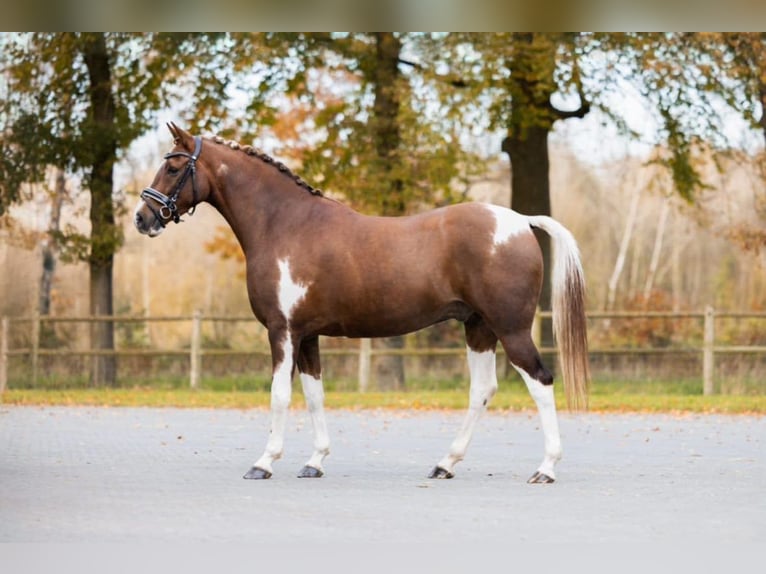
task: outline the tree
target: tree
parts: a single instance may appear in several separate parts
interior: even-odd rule
[[[290,132],[298,137],[279,138],[284,144],[277,152],[293,159],[307,179],[332,193],[342,195],[358,210],[379,215],[400,215],[456,199],[455,184],[464,183],[482,170],[483,163],[464,149],[460,140],[462,104],[449,84],[439,79],[430,67],[403,57],[406,52],[419,54],[420,36],[389,33],[369,34],[312,34],[293,40],[301,56],[301,75],[284,84],[289,103],[273,111],[270,129],[285,119],[292,123]],[[261,131],[249,135],[256,138],[263,133],[263,121]]]
[[[723,34],[720,42],[726,49],[718,56],[727,72],[726,77],[733,78],[741,88],[741,97],[729,102],[734,107],[741,107],[744,116],[761,131],[766,148],[766,33],[762,32]],[[729,237],[735,240],[746,249],[758,250],[766,246],[766,232],[763,227],[740,226],[729,233]],[[766,219],[766,193],[762,192],[756,197],[755,206],[761,219]],[[766,149],[763,149],[758,158],[761,178],[766,183]]]
[[[573,45],[572,38],[526,33],[513,33],[512,38],[513,51],[510,62],[506,89],[511,99],[510,110],[506,118],[507,134],[502,143],[502,149],[509,157],[511,164],[511,207],[519,213],[551,215],[549,180],[548,136],[556,121],[571,118],[582,118],[590,111],[590,104],[582,95],[582,87],[576,74],[576,64],[571,77],[580,95],[580,107],[573,111],[560,110],[553,105],[551,98],[559,88],[556,81],[556,57],[561,44]],[[552,261],[550,237],[542,231],[534,230],[541,247],[546,274],[550,276]],[[539,305],[545,310],[551,310],[551,281],[544,281]],[[543,346],[553,346],[552,321],[542,321]]]
[[[22,183],[40,181],[48,168],[53,167],[78,176],[90,193],[90,235],[85,237],[71,230],[60,235],[68,257],[87,261],[90,269],[90,312],[94,315],[113,315],[112,274],[113,256],[123,240],[115,221],[121,199],[114,189],[113,173],[115,164],[131,142],[154,125],[157,112],[183,94],[196,104],[190,118],[210,125],[212,117],[225,117],[228,73],[237,63],[227,57],[229,48],[223,35],[181,34],[61,33],[30,33],[6,37],[1,67],[7,80],[0,115],[3,123],[0,148],[0,215],[19,198]],[[115,384],[116,364],[113,356],[101,355],[93,360],[92,384]],[[93,348],[113,350],[114,334],[112,322],[94,323],[91,335]]]

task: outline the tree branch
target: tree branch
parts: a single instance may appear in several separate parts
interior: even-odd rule
[[[576,57],[573,62],[572,77],[572,83],[576,86],[578,95],[580,100],[580,105],[577,110],[569,111],[561,110],[555,107],[549,100],[548,103],[549,110],[559,119],[563,120],[575,117],[582,118],[590,112],[590,103],[585,96],[581,79],[578,60]]]
[[[576,110],[571,111],[561,110],[557,108],[550,103],[548,105],[549,109],[553,112],[557,119],[567,119],[575,117],[578,118],[582,118],[590,112],[590,103],[585,100],[581,97],[581,106]]]
[[[424,68],[421,64],[399,57],[397,62],[403,65],[409,66],[419,70],[423,70]]]
[[[458,88],[464,88],[468,87],[468,83],[461,78],[449,79],[445,76],[437,75],[438,78],[442,79],[448,83],[452,86]],[[426,68],[422,64],[415,62],[399,57],[397,62],[402,65],[409,66],[420,71],[424,71]]]

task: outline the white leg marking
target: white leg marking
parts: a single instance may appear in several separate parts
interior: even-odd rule
[[[312,421],[314,436],[314,451],[310,459],[307,461],[306,465],[317,469],[321,471],[324,458],[329,454],[329,435],[327,429],[323,405],[324,401],[324,393],[321,379],[315,378],[309,374],[301,373],[300,377],[307,406]]]
[[[529,222],[526,217],[512,210],[503,207],[485,203],[485,207],[491,211],[495,218],[495,229],[493,237],[493,250],[505,243],[513,236],[526,232],[531,232]]]
[[[545,452],[543,461],[537,471],[555,479],[554,465],[562,458],[562,450],[554,394],[553,385],[545,385],[533,379],[526,371],[512,364],[521,376],[538,408],[541,424],[544,436]]]
[[[270,433],[264,453],[253,466],[272,473],[272,462],[282,457],[285,429],[288,409],[291,399],[291,382],[294,358],[293,353],[293,345],[288,331],[283,347],[283,359],[281,363],[275,370],[273,374],[271,389],[271,422]]]
[[[468,348],[467,353],[470,377],[469,408],[456,437],[450,446],[449,453],[438,463],[439,467],[451,473],[455,465],[463,459],[469,445],[477,422],[481,415],[485,411],[490,400],[497,391],[496,356],[494,351],[476,352]]]
[[[292,375],[294,364],[294,348],[288,327],[283,345],[283,359],[280,365],[274,370],[271,389],[271,425],[269,439],[264,453],[254,466],[272,473],[272,463],[283,455],[284,436],[288,409],[291,398]],[[297,283],[292,277],[288,260],[278,260],[280,275],[278,286],[278,296],[279,306],[289,326],[295,308],[305,296],[308,286]]]

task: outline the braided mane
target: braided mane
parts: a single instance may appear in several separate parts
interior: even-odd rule
[[[242,145],[232,140],[227,140],[219,136],[213,136],[206,138],[218,144],[224,145],[234,150],[241,151],[262,161],[275,167],[281,172],[288,176],[299,186],[303,188],[313,195],[318,196],[324,196],[321,190],[310,185],[299,176],[295,174],[284,164],[276,160],[264,152],[250,145]]]

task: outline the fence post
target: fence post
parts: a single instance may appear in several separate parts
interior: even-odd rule
[[[360,339],[359,362],[359,391],[363,393],[368,390],[369,386],[371,367],[371,339],[367,338]]]
[[[35,310],[33,314],[32,321],[31,348],[32,384],[35,389],[38,383],[39,361],[40,336],[41,326],[41,322],[39,310]]]
[[[703,360],[703,395],[712,395],[714,392],[714,354],[715,332],[715,312],[712,306],[705,307],[704,322]]]
[[[201,324],[202,314],[200,310],[196,310],[193,314],[190,353],[190,387],[198,390],[201,376]]]
[[[4,393],[7,387],[8,348],[9,322],[8,317],[3,316],[1,321],[0,332],[0,394]]]

